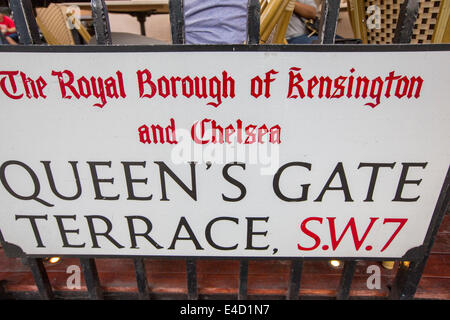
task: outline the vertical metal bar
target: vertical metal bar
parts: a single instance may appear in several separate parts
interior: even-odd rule
[[[197,300],[198,298],[197,282],[196,265],[196,261],[194,260],[186,260],[187,281],[187,292],[188,290],[187,298],[190,300]]]
[[[401,4],[396,29],[394,34],[393,43],[410,43],[413,33],[415,23],[418,16],[419,6],[419,0],[406,0]]]
[[[322,8],[320,22],[319,26],[318,43],[321,44],[334,44],[335,40],[336,31],[339,14],[340,4],[340,0],[322,0]]]
[[[74,28],[75,29],[71,29],[71,33],[73,37],[74,41],[74,42],[76,45],[80,45],[82,42],[79,32]]]
[[[300,260],[292,260],[291,264],[290,273],[289,288],[288,286],[287,300],[297,300],[299,297],[300,284],[303,265],[303,262]]]
[[[248,260],[241,260],[240,263],[239,284],[238,300],[246,300],[248,296]]]
[[[248,0],[248,13],[247,18],[248,16],[247,29],[247,44],[259,44],[260,30],[260,5],[259,0]]]
[[[26,261],[30,268],[35,282],[39,292],[42,299],[47,300],[53,299],[54,297],[51,285],[49,281],[47,273],[43,264],[42,259],[38,258],[28,258]]]
[[[91,0],[91,4],[92,14],[93,21],[97,44],[104,45],[111,45],[112,41],[110,25],[107,7],[104,0]]]
[[[39,28],[36,21],[34,11],[31,0],[22,0],[22,5],[24,9],[25,16],[28,24],[28,28],[29,28],[33,43],[36,44],[41,44],[42,42],[40,36]]]
[[[136,276],[137,284],[139,295],[139,299],[142,300],[146,300],[150,299],[146,274],[145,266],[143,258],[135,258],[134,260],[134,264]]]
[[[409,263],[401,261],[400,263],[389,295],[389,299],[394,300],[398,300],[413,299],[414,295],[423,270],[421,262],[415,262]]]
[[[10,0],[9,5],[16,28],[19,38],[19,40],[22,44],[27,45],[33,44],[32,37],[28,25],[22,4],[22,0]]]
[[[25,45],[38,44],[42,43],[40,39],[39,29],[33,13],[33,9],[30,0],[9,0],[9,5],[19,38],[20,42]]]
[[[5,280],[0,280],[0,298],[1,300],[9,298],[8,297],[6,292],[6,288],[5,288],[7,281]]]
[[[185,30],[184,9],[183,0],[169,0],[170,23],[171,27],[172,43],[175,44],[185,44]]]
[[[401,262],[397,271],[389,297],[391,299],[401,300],[412,299],[414,296],[426,265],[428,257],[433,246],[435,238],[447,210],[450,200],[450,166],[449,168],[435,208],[431,222],[424,241],[424,246],[418,248],[418,255],[421,255],[417,259],[409,263]]]
[[[344,266],[341,277],[338,289],[337,298],[337,300],[343,300],[348,299],[350,291],[350,289],[353,278],[356,265],[356,261],[345,261]]]
[[[84,276],[90,299],[97,300],[103,300],[103,292],[100,286],[97,269],[96,267],[95,260],[90,258],[80,258],[80,261]]]

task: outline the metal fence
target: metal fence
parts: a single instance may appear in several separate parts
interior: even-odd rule
[[[400,260],[409,263],[400,263],[388,299],[413,299],[423,272],[436,235],[449,203],[449,196],[450,170],[447,175],[423,245],[410,252]],[[25,45],[42,44],[38,28],[33,13],[33,8],[31,0],[10,0],[9,4],[21,43]],[[24,257],[22,261],[30,267],[36,285],[41,299],[60,299],[79,298],[80,292],[55,293],[52,288],[43,261],[43,257]],[[102,290],[94,257],[80,257],[80,264],[83,272],[89,299],[99,299],[122,298],[126,297],[126,293],[109,293]],[[322,4],[322,12],[320,21],[319,44],[334,44],[340,4],[340,0],[324,0]],[[406,0],[402,6],[395,36],[395,43],[406,43],[410,42],[419,4],[419,0]],[[104,0],[91,0],[97,44],[111,44],[108,16]],[[144,257],[126,257],[133,259],[139,299],[159,298],[156,294],[150,292],[144,262]],[[338,258],[345,261],[337,292],[336,299],[349,299],[351,286],[354,275],[357,259],[344,258]],[[292,258],[291,260],[288,288],[285,299],[290,300],[299,299],[300,285],[304,258]],[[186,263],[187,299],[194,300],[199,300],[197,276],[197,257],[184,257]],[[248,299],[248,287],[249,259],[239,259],[240,263],[238,292],[237,299],[241,300]],[[174,28],[177,41],[182,42],[182,37],[178,32],[183,25],[182,16],[179,12],[171,12],[171,19],[178,21],[178,25]],[[0,284],[0,298],[26,298],[26,294],[6,292],[3,280]],[[182,6],[182,0],[170,0],[170,7],[178,11]],[[251,34],[252,42],[258,43],[255,39],[259,35]]]

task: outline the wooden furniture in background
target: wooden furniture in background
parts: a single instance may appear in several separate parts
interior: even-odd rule
[[[350,18],[354,32],[356,37],[361,39],[363,43],[370,44],[392,44],[399,16],[400,8],[403,2],[402,0],[347,0]],[[411,43],[416,44],[443,43],[450,42],[450,24],[449,20],[450,14],[450,1],[446,0],[420,0],[417,20],[414,26]],[[372,28],[367,27],[367,21],[375,12],[375,7],[379,7],[380,17],[380,25]]]
[[[89,44],[110,45],[114,44],[117,45],[143,45],[164,44],[168,44],[162,41],[144,36],[130,33],[118,32],[111,32],[111,29],[109,19],[109,11],[106,2],[103,0],[92,0],[91,2],[93,25],[95,33],[95,39],[90,40]]]

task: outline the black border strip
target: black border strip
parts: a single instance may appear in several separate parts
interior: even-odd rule
[[[112,53],[129,52],[226,52],[412,52],[435,51],[450,51],[450,44],[405,44],[371,45],[338,44],[326,45],[181,45],[178,44],[174,45],[91,45],[69,46],[50,46],[38,45],[16,46],[0,46],[0,52],[33,52],[37,53],[41,52],[52,53],[84,53],[86,52],[95,53],[114,52]]]

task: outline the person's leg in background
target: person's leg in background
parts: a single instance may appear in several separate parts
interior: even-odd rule
[[[11,38],[12,37],[6,36],[5,37],[6,39],[10,45],[17,45],[18,43]]]
[[[310,36],[310,37],[307,35],[302,35],[300,36],[288,39],[287,40],[288,43],[291,44],[312,44],[313,42],[314,41],[318,39],[318,37],[316,36]]]
[[[16,46],[19,42],[19,38],[17,33],[13,33],[6,36],[6,37],[9,43],[12,44],[16,44]]]

